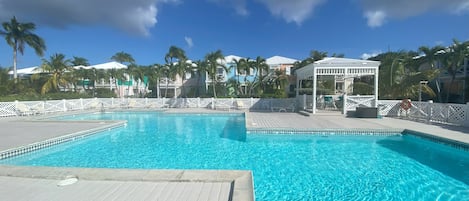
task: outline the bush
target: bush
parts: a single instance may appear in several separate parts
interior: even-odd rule
[[[113,93],[115,92],[108,89],[103,88],[99,88],[95,90],[96,96],[96,97],[101,98],[114,98],[112,97],[116,98],[117,96],[117,94]]]

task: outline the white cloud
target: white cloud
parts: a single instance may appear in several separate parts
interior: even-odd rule
[[[141,35],[149,35],[149,29],[157,24],[157,6],[162,3],[178,3],[178,0],[83,0],[78,1],[66,0],[59,1],[55,0],[42,0],[38,1],[24,0],[17,0],[13,1],[7,0],[0,0],[0,20],[7,21],[14,15],[21,21],[28,21],[53,27],[65,28],[72,25],[106,25],[118,28],[132,34]]]
[[[254,0],[266,6],[272,15],[280,17],[284,19],[287,23],[293,22],[297,24],[300,24],[311,15],[316,7],[327,0]],[[209,2],[213,2],[226,5],[233,6],[237,14],[244,16],[250,15],[247,6],[247,0],[208,0]]]
[[[382,26],[387,19],[402,19],[410,17],[415,16],[428,12],[445,12],[454,13],[469,12],[469,0],[450,0],[446,1],[442,0],[395,0],[391,1],[387,0],[360,0],[361,3],[364,10],[364,17],[367,18],[368,26],[373,27]]]
[[[193,45],[193,41],[191,37],[186,37],[188,36],[184,37],[184,39],[188,47],[188,48],[192,48],[194,44]]]
[[[377,27],[381,26],[384,22],[386,15],[383,11],[377,11],[371,12],[373,11],[368,11],[370,12],[365,13],[365,17],[367,18],[367,22],[368,26],[373,27]]]
[[[249,12],[246,7],[246,0],[209,0],[207,1],[212,2],[225,5],[232,6],[233,6],[237,14],[244,16],[250,15],[249,14]]]
[[[283,0],[256,0],[261,2],[267,6],[269,10],[273,15],[282,17],[288,22],[295,22],[296,24],[300,24],[312,14],[315,7],[324,2],[326,0],[287,0],[289,1]]]
[[[373,57],[374,57],[382,53],[382,51],[373,51],[370,53],[363,53],[360,58],[365,60],[370,58]]]

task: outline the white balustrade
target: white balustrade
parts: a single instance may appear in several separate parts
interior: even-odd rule
[[[98,98],[62,100],[28,101],[0,102],[0,117],[4,117],[26,115],[35,115],[70,111],[112,109],[127,108],[165,108],[169,107],[184,108],[198,108],[221,109],[239,109],[240,104],[243,109],[248,109],[252,111],[290,111],[294,111],[298,108],[309,107],[310,103],[307,101],[311,98],[302,96],[297,99],[293,98],[281,99],[265,98],[170,98]],[[427,102],[412,102],[412,107],[406,111],[401,106],[401,100],[378,100],[379,115],[383,116],[392,117],[400,117],[429,122],[469,126],[469,104],[451,104]],[[345,96],[344,101],[344,112],[353,111],[358,107],[370,107],[374,106],[374,96]]]

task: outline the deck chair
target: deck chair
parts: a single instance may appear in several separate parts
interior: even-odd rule
[[[17,103],[16,106],[16,110],[18,115],[21,116],[25,116],[34,115],[35,113],[30,107],[22,103]]]
[[[127,105],[127,108],[133,108],[137,107],[137,103],[136,100],[130,100]]]
[[[336,107],[335,102],[332,96],[324,96],[323,99],[324,97],[324,102],[323,109],[331,108],[333,109],[337,109],[337,105]]]
[[[234,102],[234,108],[240,110],[244,109],[244,103],[242,101],[238,100]]]

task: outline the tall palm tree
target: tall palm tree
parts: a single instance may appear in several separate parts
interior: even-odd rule
[[[205,57],[205,61],[207,64],[207,72],[211,79],[212,85],[213,95],[216,99],[216,86],[218,82],[217,74],[218,70],[219,67],[223,68],[226,72],[228,71],[227,67],[220,64],[220,61],[224,59],[224,57],[221,50],[216,50],[218,51],[208,53]]]
[[[257,84],[260,88],[258,92],[260,93],[257,95],[261,95],[265,89],[264,84],[265,80],[264,79],[269,70],[269,66],[267,64],[265,59],[259,56],[252,62],[252,64],[253,68],[257,71],[257,75],[255,79],[257,83]]]
[[[36,27],[34,23],[22,23],[17,21],[16,17],[13,17],[9,22],[5,22],[2,24],[4,31],[0,31],[0,34],[4,36],[7,42],[13,49],[13,66],[14,80],[17,84],[17,56],[18,52],[23,55],[24,54],[25,44],[33,48],[38,56],[43,56],[46,47],[45,43],[43,39],[37,35],[32,32],[35,31]]]
[[[71,62],[72,65],[75,66],[88,66],[90,65],[87,59],[86,58],[73,56],[73,58]]]
[[[182,81],[182,89],[183,93],[185,93],[184,84],[185,79],[185,75],[189,68],[190,67],[187,62],[188,59],[184,50],[176,46],[170,46],[168,52],[165,56],[165,60],[167,64],[169,64],[171,68],[175,68],[173,70],[175,74],[176,75],[180,77]]]
[[[420,48],[419,46],[419,51],[425,55],[423,58],[424,62],[427,62],[430,66],[431,69],[435,69],[435,64],[438,60],[438,53],[444,49],[444,47],[440,46],[429,47],[427,46],[421,46]],[[438,101],[440,102],[442,101],[440,84],[438,78],[436,78],[435,81],[435,85],[436,85]]]
[[[117,53],[111,57],[111,60],[124,64],[129,65],[135,63],[135,61],[131,54],[122,51]]]
[[[157,90],[156,91],[156,94],[157,98],[160,98],[160,80],[163,75],[163,65],[159,64],[154,64],[154,65],[147,68],[144,68],[144,74],[148,77],[149,83],[148,81],[148,86],[152,85],[153,86],[153,91]]]
[[[162,72],[166,79],[166,84],[164,97],[167,97],[167,94],[170,80],[175,80],[176,75],[175,68],[171,66],[174,66],[170,64],[165,64],[162,69]],[[174,95],[176,95],[175,93]]]
[[[201,80],[208,72],[208,66],[206,61],[202,61],[200,60],[195,62],[195,66],[193,70],[194,73],[197,78],[197,80],[196,97],[199,97],[200,95],[200,91],[201,85],[200,87],[201,81]]]
[[[112,81],[114,84],[117,94],[120,95],[120,89],[118,85],[118,81],[120,80],[124,80],[125,78],[125,69],[120,69],[112,68],[114,69],[110,69],[107,71],[108,75],[112,80]]]
[[[40,68],[41,68],[43,72],[47,73],[48,79],[44,84],[41,89],[41,94],[44,94],[52,90],[59,91],[60,87],[68,87],[69,82],[64,75],[65,73],[73,71],[70,64],[70,60],[66,59],[64,54],[55,54],[50,57],[50,60],[43,59],[43,62]]]
[[[236,67],[236,71],[237,81],[236,86],[237,90],[236,92],[238,96],[240,91],[242,94],[242,90],[240,86],[240,74],[243,73],[247,75],[246,72],[247,72],[246,69],[248,65],[247,60],[243,58],[241,58],[237,60],[235,59],[233,59],[234,64],[235,62]]]
[[[446,102],[449,102],[451,91],[451,90],[454,86],[455,81],[458,71],[462,66],[465,59],[465,58],[469,57],[469,52],[468,48],[469,46],[469,42],[462,43],[455,39],[454,38],[453,43],[453,44],[446,49],[444,54],[441,55],[441,59],[442,65],[443,65],[450,76],[450,82],[449,87],[446,98]]]
[[[141,94],[140,87],[141,89],[141,82],[142,84],[145,80],[147,69],[146,71],[147,67],[149,70],[149,67],[143,66],[135,66],[130,72],[130,74],[133,79],[133,80],[137,81],[137,86],[139,94],[138,93],[139,97],[142,97],[146,94]]]

